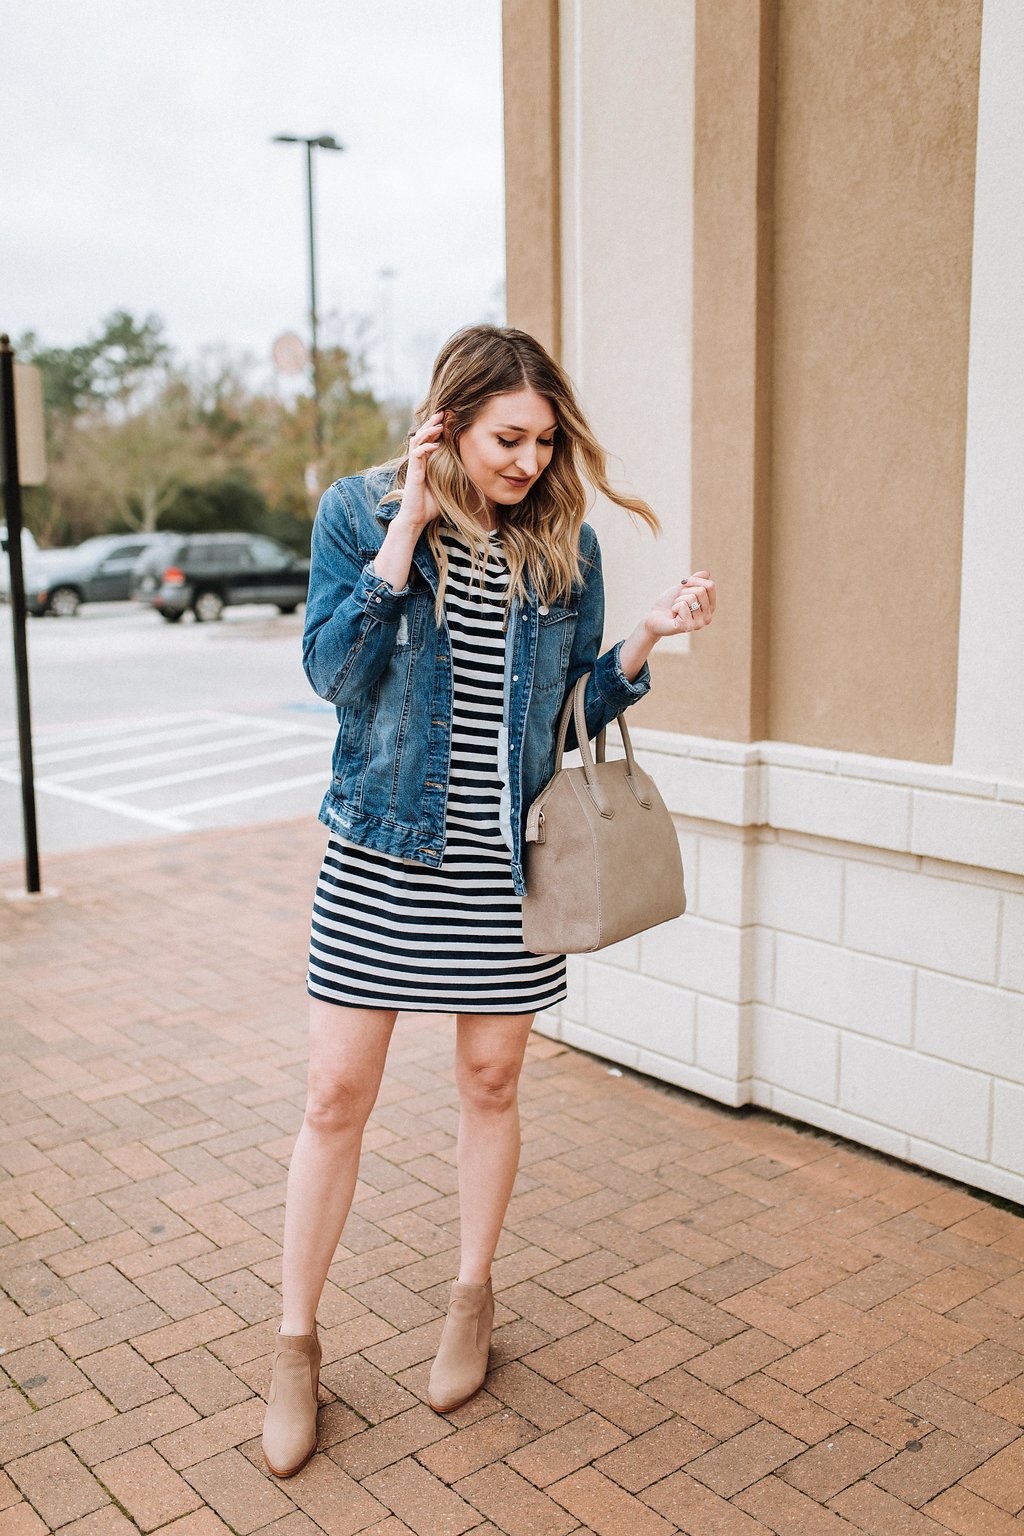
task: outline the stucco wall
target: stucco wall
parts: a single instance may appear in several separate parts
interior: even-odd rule
[[[504,0],[502,12],[504,113],[507,130],[505,163],[506,297],[510,322],[534,335],[558,358],[561,353],[560,176],[559,157],[559,49],[558,0]]]
[[[770,699],[767,735],[777,739],[934,762],[951,761],[955,713],[975,147],[981,0],[856,0],[782,0],[779,10],[777,119],[775,133],[773,468],[771,502]]]
[[[968,391],[966,470],[956,726],[954,762],[965,770],[1024,778],[1024,604],[1021,587],[1024,570],[1024,6],[1017,0],[986,0],[983,16]]]
[[[691,4],[652,3],[631,9],[627,26],[618,0],[560,0],[562,361],[572,375],[597,436],[610,452],[609,476],[618,486],[649,501],[664,523],[657,540],[611,503],[598,503],[592,515],[613,580],[607,582],[607,636],[628,634],[656,594],[689,571],[692,260],[692,120],[693,20]],[[681,636],[667,645],[683,651],[690,642]]]
[[[711,629],[652,656],[653,691],[629,712],[633,738],[673,813],[688,875],[685,916],[593,956],[571,956],[568,1002],[537,1019],[537,1029],[728,1103],[756,1102],[1018,1200],[1024,1198],[1024,628],[1018,578],[1024,563],[1024,287],[1024,5],[965,0],[649,0],[638,27],[603,0],[562,0],[559,7],[558,238],[542,234],[529,259],[558,269],[563,357],[630,482],[665,515],[677,544],[655,575],[707,563],[720,583],[719,612]],[[653,586],[643,542],[619,512],[597,508],[611,596],[606,643],[626,630]],[[690,419],[678,439],[653,428],[666,401],[679,417],[689,389]],[[509,260],[528,270],[520,228],[510,233]],[[693,316],[676,301],[689,282]],[[507,118],[513,155],[518,118]]]

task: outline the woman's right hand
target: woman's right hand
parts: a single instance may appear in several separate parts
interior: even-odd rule
[[[443,424],[443,410],[438,410],[409,437],[407,470],[400,508],[395,520],[421,529],[439,516],[441,510],[426,483],[426,461],[439,445],[439,437]]]

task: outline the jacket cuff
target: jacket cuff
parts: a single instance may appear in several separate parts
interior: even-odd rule
[[[616,689],[621,693],[625,704],[635,702],[651,689],[651,673],[646,659],[635,679],[631,680],[627,678],[621,666],[621,649],[625,639],[615,643],[609,654],[610,668]]]
[[[396,589],[375,571],[372,559],[363,566],[353,595],[361,608],[370,615],[382,622],[396,621],[402,606],[401,600],[412,590],[408,581],[403,587]]]

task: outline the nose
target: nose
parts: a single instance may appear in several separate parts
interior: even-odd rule
[[[521,475],[532,478],[537,472],[538,462],[536,450],[525,450],[516,458],[516,466]]]

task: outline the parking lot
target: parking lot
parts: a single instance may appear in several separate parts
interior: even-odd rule
[[[74,619],[31,619],[28,636],[37,804],[44,875],[46,853],[103,846],[207,828],[315,814],[328,778],[335,711],[312,693],[300,666],[302,615],[284,616],[265,606],[232,607],[217,624],[164,624],[155,613],[131,603],[85,605]],[[0,607],[0,666],[7,681],[0,699],[0,861],[22,854],[20,782],[10,609]]]

